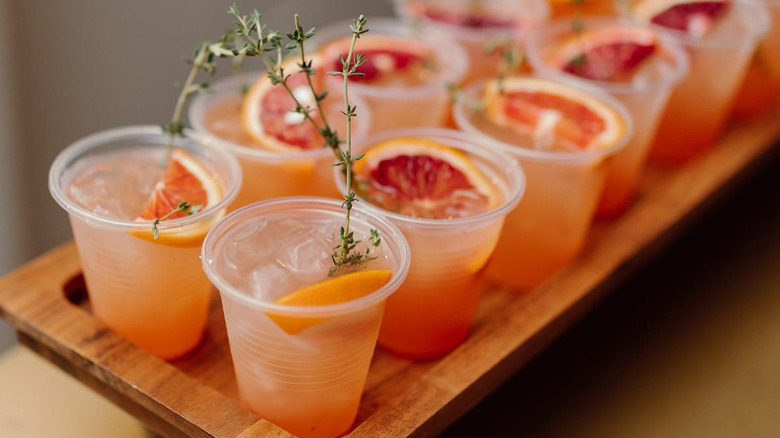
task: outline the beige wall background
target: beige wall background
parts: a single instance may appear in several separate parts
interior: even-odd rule
[[[183,80],[189,68],[183,61],[202,40],[214,38],[232,26],[225,12],[232,1],[212,0],[0,0],[0,276],[31,258],[71,238],[66,216],[49,196],[47,185],[47,169],[57,153],[73,141],[92,132],[123,125],[164,123],[170,116],[176,95],[172,83]],[[304,27],[317,26],[363,14],[371,17],[392,16],[391,0],[240,0],[236,3],[246,14],[253,8],[260,10],[268,27],[290,30],[294,11],[300,13]],[[0,322],[0,350],[12,341],[13,333],[5,323]]]

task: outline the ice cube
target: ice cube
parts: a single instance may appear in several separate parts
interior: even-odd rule
[[[317,229],[312,227],[302,227],[281,237],[276,249],[275,256],[276,262],[297,279],[307,284],[319,281],[326,275],[331,263],[330,259],[332,246],[327,237],[319,234]]]
[[[231,234],[229,243],[225,253],[225,262],[228,268],[240,277],[247,275],[250,270],[254,269],[257,265],[266,263],[272,256],[273,247],[268,243],[273,242],[264,231],[268,225],[268,221],[262,218],[251,218],[236,227],[235,234]]]
[[[276,264],[264,264],[256,267],[248,276],[246,282],[246,290],[250,292],[254,297],[263,301],[272,302],[281,297],[291,292],[290,277],[285,269]]]

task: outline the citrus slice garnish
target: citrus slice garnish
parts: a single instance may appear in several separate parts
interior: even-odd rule
[[[583,33],[570,39],[553,52],[549,59],[550,64],[563,71],[587,79],[601,81],[614,81],[627,79],[631,73],[654,53],[657,47],[657,39],[655,33],[651,30],[638,27],[626,26],[613,26],[583,31]]]
[[[328,279],[299,289],[276,300],[276,304],[295,306],[322,306],[343,303],[361,298],[377,290],[386,284],[392,276],[392,272],[385,270],[365,270],[351,273]],[[288,334],[296,334],[326,319],[315,317],[299,317],[267,313],[267,316]]]
[[[706,34],[714,22],[726,12],[731,0],[641,0],[633,5],[631,11],[633,18],[668,28],[686,32],[698,36]]]
[[[222,190],[219,183],[205,167],[189,154],[181,149],[175,149],[172,153],[163,175],[154,188],[143,211],[135,221],[145,222],[164,217],[176,209],[181,202],[186,202],[193,206],[199,205],[201,211],[219,202],[222,198]],[[212,225],[212,220],[205,220],[173,230],[161,230],[155,240],[150,224],[149,231],[131,231],[130,235],[161,244],[182,247],[199,246]],[[162,220],[169,220],[187,216],[185,212],[177,212]]]
[[[273,85],[267,75],[263,75],[256,80],[243,99],[241,110],[241,122],[246,133],[254,140],[268,149],[282,152],[294,150],[305,150],[323,148],[323,140],[316,128],[300,114],[294,112],[296,106],[294,100],[280,84]],[[286,75],[290,74],[286,83],[301,104],[312,109],[312,116],[316,121],[321,122],[320,116],[316,111],[316,102],[306,80],[305,74],[300,72],[294,61],[290,60],[282,65]],[[311,77],[315,88],[319,88],[320,73]],[[313,65],[317,62],[314,58]]]
[[[417,86],[427,82],[432,73],[429,63],[433,51],[414,40],[383,35],[367,35],[361,38],[359,53],[364,54],[365,62],[355,71],[363,75],[350,77],[350,81],[378,86]],[[332,71],[342,71],[341,57],[347,55],[351,37],[346,37],[331,42],[322,48],[324,63]]]
[[[513,27],[515,24],[514,20],[508,19],[487,10],[478,2],[467,3],[464,7],[458,8],[457,5],[429,5],[424,2],[409,2],[409,10],[415,15],[424,17],[430,20],[446,24],[474,29],[489,29],[494,28],[503,29]]]
[[[587,92],[561,83],[535,78],[513,78],[504,80],[501,88],[496,80],[486,83],[484,98],[488,118],[491,123],[516,132],[532,140],[536,149],[544,150],[557,149],[567,151],[584,151],[610,147],[616,144],[622,137],[626,128],[625,122],[615,109]]]
[[[360,196],[381,208],[408,216],[422,218],[445,219],[471,216],[485,212],[497,206],[500,201],[498,190],[464,152],[425,139],[417,138],[397,138],[379,143],[366,151],[365,156],[354,164],[355,181]]]

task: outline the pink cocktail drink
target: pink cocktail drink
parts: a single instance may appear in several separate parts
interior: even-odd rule
[[[587,17],[596,16],[610,16],[615,14],[614,6],[612,0],[583,0],[579,2],[572,0],[548,0],[551,7],[551,18],[556,19],[566,17],[574,17],[580,14]]]
[[[327,303],[327,297],[312,296],[308,305],[285,304],[285,298],[309,286],[320,284],[328,279],[333,247],[338,244],[339,228],[344,222],[344,212],[340,202],[321,198],[284,198],[249,205],[232,213],[211,231],[203,245],[203,268],[221,294],[231,352],[241,399],[254,412],[294,434],[303,437],[335,437],[348,432],[356,416],[387,299],[405,279],[409,266],[409,248],[400,231],[389,222],[356,206],[352,211],[351,229],[361,243],[355,251],[364,251],[371,241],[370,229],[378,229],[382,242],[373,254],[376,258],[360,267],[357,274],[369,275],[373,272],[387,272],[390,280],[366,295],[345,302]],[[321,289],[318,294],[339,294],[347,291]]]
[[[455,107],[455,117],[460,129],[469,134],[484,148],[503,151],[517,160],[525,171],[527,186],[522,202],[508,214],[494,254],[487,267],[487,281],[512,289],[528,290],[542,283],[573,260],[583,248],[605,181],[612,157],[622,149],[631,137],[632,125],[630,116],[621,104],[598,90],[590,88],[586,91],[568,84],[536,78],[517,77],[505,80],[503,91],[496,81],[476,85],[467,91],[476,102],[483,102],[481,111],[460,101]]]
[[[687,75],[688,61],[684,50],[658,38],[656,31],[649,27],[625,22],[615,18],[587,18],[582,21],[584,31],[578,36],[572,30],[571,20],[555,21],[528,34],[527,56],[535,72],[543,77],[597,87],[610,94],[625,106],[634,120],[634,135],[628,143],[612,160],[596,215],[608,218],[617,216],[628,207],[636,192],[661,117],[674,87]],[[583,65],[573,65],[581,59]]]
[[[466,49],[469,59],[469,70],[461,83],[468,83],[495,77],[501,56],[498,52],[491,53],[487,52],[497,44],[513,43],[520,44],[526,32],[532,28],[540,25],[546,21],[550,12],[549,6],[545,0],[491,0],[483,1],[461,0],[396,0],[396,12],[412,25],[435,30],[443,33],[450,39],[457,41]]]
[[[210,227],[224,215],[226,207],[236,195],[241,180],[240,169],[235,159],[226,153],[189,140],[177,139],[175,145],[186,152],[212,178],[221,194],[218,202],[190,216],[160,222],[158,239],[153,238],[151,221],[138,219],[164,172],[164,161],[168,140],[158,127],[127,127],[101,132],[84,138],[71,145],[60,154],[51,167],[49,185],[53,197],[68,212],[93,310],[101,321],[131,342],[166,360],[180,356],[197,345],[203,334],[212,287],[201,270],[198,256],[201,243]]]
[[[379,345],[399,356],[416,360],[439,357],[451,351],[466,338],[471,328],[478,300],[483,288],[485,267],[495,248],[506,215],[520,200],[525,185],[521,170],[511,158],[499,152],[486,150],[456,131],[440,129],[420,128],[389,131],[370,138],[359,150],[366,154],[355,166],[356,191],[363,206],[389,218],[405,234],[411,249],[412,261],[408,277],[396,293],[389,298],[379,337]],[[340,172],[336,171],[334,176],[341,182]]]
[[[763,39],[760,43],[749,67],[741,88],[738,93],[733,111],[735,119],[749,119],[759,115],[776,106],[780,99],[780,0],[763,0],[771,17],[771,26]]]
[[[707,2],[693,2],[687,9],[679,6],[672,0],[641,0],[632,2],[617,2],[622,14],[642,23],[646,23],[656,28],[662,38],[685,49],[689,56],[690,73],[676,88],[672,94],[659,126],[657,136],[650,156],[655,161],[672,164],[685,162],[711,149],[724,127],[734,98],[758,43],[769,27],[768,12],[762,4],[748,0],[735,0]]]
[[[332,150],[323,147],[322,140],[310,124],[294,113],[294,102],[280,86],[272,86],[265,74],[253,73],[220,80],[210,86],[211,93],[200,94],[194,99],[189,111],[189,119],[195,131],[193,135],[203,142],[220,145],[236,156],[242,167],[244,178],[242,188],[231,209],[254,202],[278,197],[312,195],[338,198],[338,192],[332,180],[331,166],[335,160]],[[353,103],[360,107],[360,116],[353,124],[353,139],[358,142],[365,138],[370,127],[371,112],[358,96]],[[326,99],[325,106],[326,116],[339,132],[345,132],[342,101],[337,96]],[[311,94],[293,62],[284,70],[292,75],[289,83],[305,105],[313,106]],[[242,95],[242,88],[253,84],[258,93]],[[315,84],[319,84],[325,75],[323,69],[317,69]],[[259,111],[252,112],[250,103],[260,100]]]
[[[366,63],[357,69],[364,76],[353,76],[350,80],[350,94],[362,98],[370,108],[372,116],[372,133],[394,128],[443,126],[447,122],[450,98],[447,86],[462,81],[468,67],[468,59],[462,47],[442,34],[425,28],[409,26],[397,20],[379,19],[371,21],[370,32],[362,36],[356,53],[365,54]],[[329,71],[341,71],[340,57],[347,55],[350,39],[349,29],[346,24],[340,23],[318,30],[314,41],[319,47],[318,55]],[[329,76],[326,80],[327,88],[332,94],[340,95],[343,83],[341,76]]]

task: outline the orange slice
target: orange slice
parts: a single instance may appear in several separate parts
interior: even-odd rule
[[[222,191],[219,183],[206,168],[189,154],[181,149],[174,149],[161,180],[157,183],[143,211],[135,221],[142,222],[147,222],[164,216],[178,207],[179,203],[185,201],[194,206],[200,205],[201,211],[219,202],[222,198]],[[212,225],[214,220],[204,220],[194,224],[172,230],[161,229],[156,240],[150,226],[148,231],[132,231],[130,235],[161,244],[180,247],[199,246]],[[182,212],[178,212],[163,220],[168,220],[187,216]]]
[[[542,150],[554,149],[573,151],[592,150],[614,146],[622,137],[626,129],[624,120],[615,109],[587,92],[571,86],[547,80],[534,78],[512,78],[504,81],[503,88],[499,88],[498,82],[494,80],[486,84],[484,97],[488,120],[496,125],[516,132],[532,140],[536,148]]]
[[[642,0],[633,4],[631,11],[633,18],[668,28],[686,32],[695,35],[703,35],[711,28],[712,24],[722,16],[727,10],[731,0]]]
[[[583,78],[600,81],[612,81],[626,79],[631,73],[654,53],[657,47],[657,39],[655,34],[652,30],[633,26],[611,26],[609,27],[587,30],[578,36],[574,36],[556,50],[549,58],[549,63],[563,71]]]
[[[376,291],[387,283],[392,276],[392,272],[385,270],[367,270],[347,274],[329,279],[307,286],[280,298],[276,300],[276,304],[295,306],[320,306],[336,304],[355,300]],[[297,317],[267,313],[268,317],[274,321],[280,328],[289,334],[297,334],[305,329],[325,320],[327,318],[317,318]]]
[[[382,35],[368,35],[361,38],[358,53],[365,55],[365,62],[356,71],[363,76],[352,76],[349,81],[379,86],[418,86],[429,82],[433,73],[428,66],[432,55],[432,50],[419,42],[410,38],[401,38]],[[328,70],[335,71],[342,71],[341,57],[347,55],[351,37],[346,37],[331,42],[322,48],[321,53]]]
[[[354,168],[357,191],[360,196],[383,209],[414,217],[440,219],[447,219],[471,216],[485,212],[497,206],[501,200],[498,190],[464,152],[426,139],[409,137],[387,140],[367,150],[364,157],[355,163]]]
[[[323,139],[315,127],[300,114],[293,112],[296,106],[294,100],[281,85],[273,85],[267,75],[261,75],[249,90],[243,100],[241,110],[241,122],[246,133],[254,140],[268,149],[282,152],[289,151],[323,148]],[[284,74],[289,76],[287,84],[293,92],[302,105],[310,107],[313,111],[312,117],[319,122],[320,117],[316,112],[316,102],[307,83],[305,75],[299,72],[299,68],[293,59],[283,63]],[[320,88],[322,72],[318,71],[312,78],[315,88]],[[312,64],[317,63],[316,58]]]
[[[433,21],[444,23],[450,25],[473,29],[505,29],[510,28],[516,25],[515,20],[501,15],[500,13],[488,10],[483,4],[487,2],[461,2],[449,2],[445,4],[428,4],[432,2],[420,1],[410,1],[409,8],[413,15],[422,16]],[[572,0],[558,0],[567,2]]]

